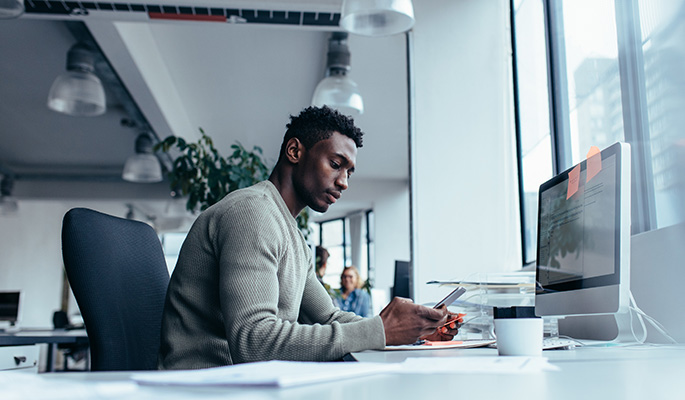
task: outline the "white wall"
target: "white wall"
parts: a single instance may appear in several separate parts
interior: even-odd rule
[[[61,224],[62,205],[32,202],[21,202],[18,214],[10,216],[0,216],[0,258],[2,264],[0,268],[0,290],[22,290],[20,317],[22,326],[39,326],[43,327],[52,325],[52,312],[60,308],[62,273],[61,248],[59,239]]]
[[[504,0],[424,0],[414,2],[416,22],[413,32],[413,74],[415,122],[412,169],[414,276],[414,299],[420,303],[436,301],[446,289],[425,285],[428,280],[463,279],[476,272],[510,271],[521,267],[515,148],[510,80],[510,51],[508,2]]]
[[[61,246],[61,229],[63,216],[71,207],[84,206],[123,217],[127,210],[123,204],[111,202],[83,203],[85,202],[39,201],[24,200],[19,202],[19,209],[17,214],[9,216],[0,216],[0,276],[0,290],[22,290],[20,323],[21,327],[52,327],[52,313],[61,308],[61,303],[63,276],[63,266]],[[69,312],[77,310],[72,302]]]
[[[393,185],[387,185],[382,193],[374,202],[375,231],[375,288],[382,292],[382,299],[374,298],[374,309],[385,305],[384,298],[386,302],[390,300],[390,288],[393,284],[395,260],[410,260],[409,188],[407,182],[397,182]]]
[[[646,314],[660,322],[671,337],[680,343],[685,343],[685,320],[680,312],[685,306],[685,298],[682,294],[682,285],[685,280],[685,247],[681,244],[685,243],[685,223],[675,225],[632,236],[631,241],[631,270],[630,274],[631,290],[638,307],[643,310]],[[669,340],[656,330],[651,324],[647,324],[648,334],[647,341],[654,343],[669,343]],[[635,323],[638,337],[642,332]]]

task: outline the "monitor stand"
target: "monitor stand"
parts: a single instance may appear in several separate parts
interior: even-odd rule
[[[636,343],[637,341],[632,329],[631,330],[631,325],[633,321],[633,318],[631,318],[631,311],[626,311],[628,312],[615,313],[614,316],[616,324],[618,331],[617,337],[610,342],[615,343]]]
[[[588,340],[593,341],[600,341],[606,344],[624,344],[637,342],[631,330],[631,323],[634,322],[635,318],[631,321],[630,311],[625,312],[603,315],[571,316],[562,319],[558,319],[558,330],[560,335],[571,337],[580,341]]]

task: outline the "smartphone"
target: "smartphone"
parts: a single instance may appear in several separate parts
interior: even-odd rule
[[[434,308],[438,308],[444,304],[447,306],[451,305],[454,301],[466,292],[466,289],[463,287],[457,287],[444,298],[435,305]]]

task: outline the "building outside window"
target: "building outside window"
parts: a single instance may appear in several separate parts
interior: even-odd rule
[[[513,0],[512,5],[512,33],[514,50],[520,167],[524,253],[524,262],[534,261],[537,197],[537,184],[586,158],[590,145],[602,149],[618,141],[631,143],[632,169],[632,208],[633,234],[685,222],[685,94],[685,0]]]

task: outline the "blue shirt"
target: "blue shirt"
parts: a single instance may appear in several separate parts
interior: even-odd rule
[[[335,305],[344,311],[354,312],[356,314],[363,317],[370,317],[371,315],[370,295],[365,290],[357,289],[350,293],[346,299],[342,298],[342,289],[335,289],[333,292],[333,301]]]

